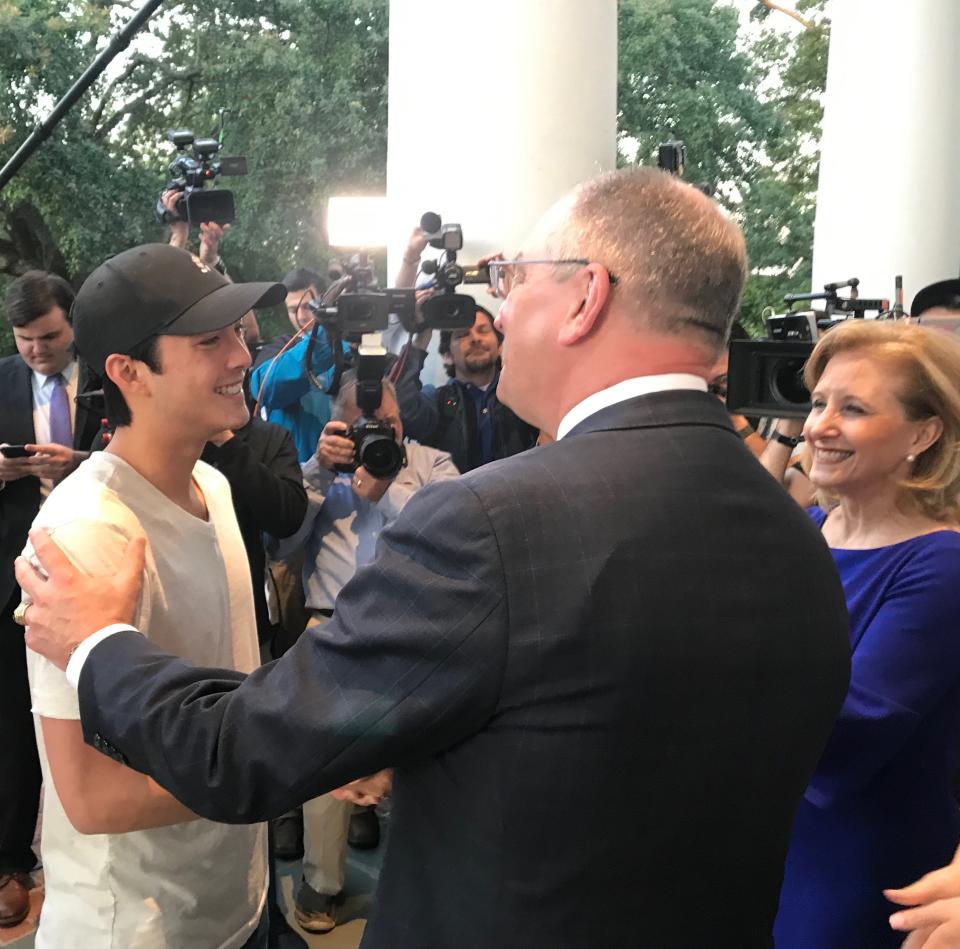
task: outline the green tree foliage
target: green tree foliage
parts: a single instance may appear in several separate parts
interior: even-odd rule
[[[188,0],[158,13],[128,51],[105,73],[0,195],[0,291],[15,276],[33,267],[54,270],[77,284],[106,256],[137,242],[167,239],[152,210],[174,150],[163,138],[168,128],[189,127],[198,135],[217,134],[219,110],[225,110],[225,154],[244,154],[251,174],[222,182],[237,194],[238,220],[223,245],[231,273],[238,279],[275,279],[296,263],[323,268],[328,253],[321,213],[328,194],[383,190],[386,160],[387,0],[228,0],[220,5]],[[823,0],[802,0],[796,5],[814,24],[799,34],[761,3],[753,13],[757,25],[745,32],[728,0],[619,0],[619,107],[622,151],[635,144],[637,161],[652,162],[658,143],[671,136],[687,141],[689,181],[709,181],[745,228],[753,269],[742,307],[744,321],[756,328],[763,307],[777,303],[784,292],[809,286],[822,90],[825,80],[828,33]],[[0,0],[0,162],[7,159],[133,12],[135,0]],[[12,349],[6,323],[0,319],[0,355]],[[265,335],[285,324],[283,314],[274,314]]]
[[[687,180],[711,182],[720,201],[739,219],[745,231],[753,271],[745,292],[740,318],[756,331],[763,308],[778,303],[786,291],[809,288],[822,90],[825,83],[828,30],[823,13],[824,0],[803,0],[796,6],[814,20],[811,28],[797,35],[760,3],[753,18],[764,21],[749,31],[742,30],[736,8],[721,0],[619,0],[619,121],[622,153],[637,145],[636,161],[654,162],[657,144],[671,137],[684,140],[688,147]]]
[[[330,193],[384,189],[386,153],[387,0],[235,0],[212,5],[195,0],[157,14],[130,48],[94,85],[0,195],[0,287],[31,267],[52,270],[78,284],[105,256],[140,242],[167,239],[152,210],[175,150],[164,140],[167,129],[189,126],[198,136],[217,135],[219,110],[226,110],[224,153],[247,156],[250,175],[221,182],[237,195],[238,220],[223,244],[232,275],[239,279],[276,279],[296,263],[324,269],[328,253],[321,212]],[[103,0],[0,0],[0,163],[6,160],[140,4]]]

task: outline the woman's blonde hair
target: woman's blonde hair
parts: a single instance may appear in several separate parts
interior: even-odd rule
[[[883,362],[900,375],[890,377],[892,390],[910,421],[938,417],[944,429],[937,441],[917,457],[909,476],[899,482],[905,502],[935,520],[960,520],[960,341],[944,332],[901,321],[881,322],[855,319],[834,328],[818,341],[805,367],[805,379],[808,389],[813,391],[831,359],[840,354],[857,353]],[[809,468],[809,446],[805,446],[805,467]]]

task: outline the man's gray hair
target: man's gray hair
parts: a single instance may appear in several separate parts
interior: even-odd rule
[[[550,250],[559,258],[589,258],[606,266],[618,279],[615,293],[635,315],[639,324],[668,335],[694,335],[715,350],[723,349],[738,308],[747,269],[745,243],[740,229],[713,200],[694,187],[656,168],[631,168],[608,173],[582,185],[575,194],[566,227],[550,239]]]

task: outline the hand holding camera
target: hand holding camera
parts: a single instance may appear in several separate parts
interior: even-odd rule
[[[356,439],[364,437],[343,421],[329,421],[324,428],[317,447],[317,457],[321,465],[334,472],[353,472],[351,486],[355,494],[372,504],[380,500],[400,470],[401,465],[397,465],[394,471],[392,464],[384,468],[373,465],[377,478],[362,465],[357,465],[358,450],[362,452],[364,447],[358,448]],[[389,450],[385,440],[389,438],[400,454],[399,449],[391,433],[388,437],[383,433],[384,437],[377,440],[379,448]],[[379,452],[374,449],[374,461],[380,461]]]
[[[355,456],[355,447],[353,441],[346,435],[350,427],[343,421],[330,421],[324,426],[318,443],[316,455],[321,465],[332,471],[337,471],[340,465],[353,465]]]
[[[178,216],[176,209],[177,203],[183,199],[183,192],[175,187],[162,192],[159,202],[169,213],[170,238],[169,243],[173,246],[187,250],[189,237],[189,224]],[[216,267],[220,260],[219,245],[230,224],[220,224],[214,221],[205,222],[199,224],[200,237],[198,258],[210,267]]]

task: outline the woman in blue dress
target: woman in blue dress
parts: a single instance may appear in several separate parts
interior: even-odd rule
[[[905,937],[891,929],[887,918],[898,908],[885,900],[883,889],[903,886],[949,861],[960,841],[960,815],[954,795],[960,740],[960,343],[948,335],[902,323],[856,321],[835,328],[818,343],[805,369],[813,406],[804,429],[809,475],[824,503],[811,511],[833,553],[847,597],[851,621],[852,670],[850,688],[835,729],[795,817],[775,933],[776,949],[896,949]]]

